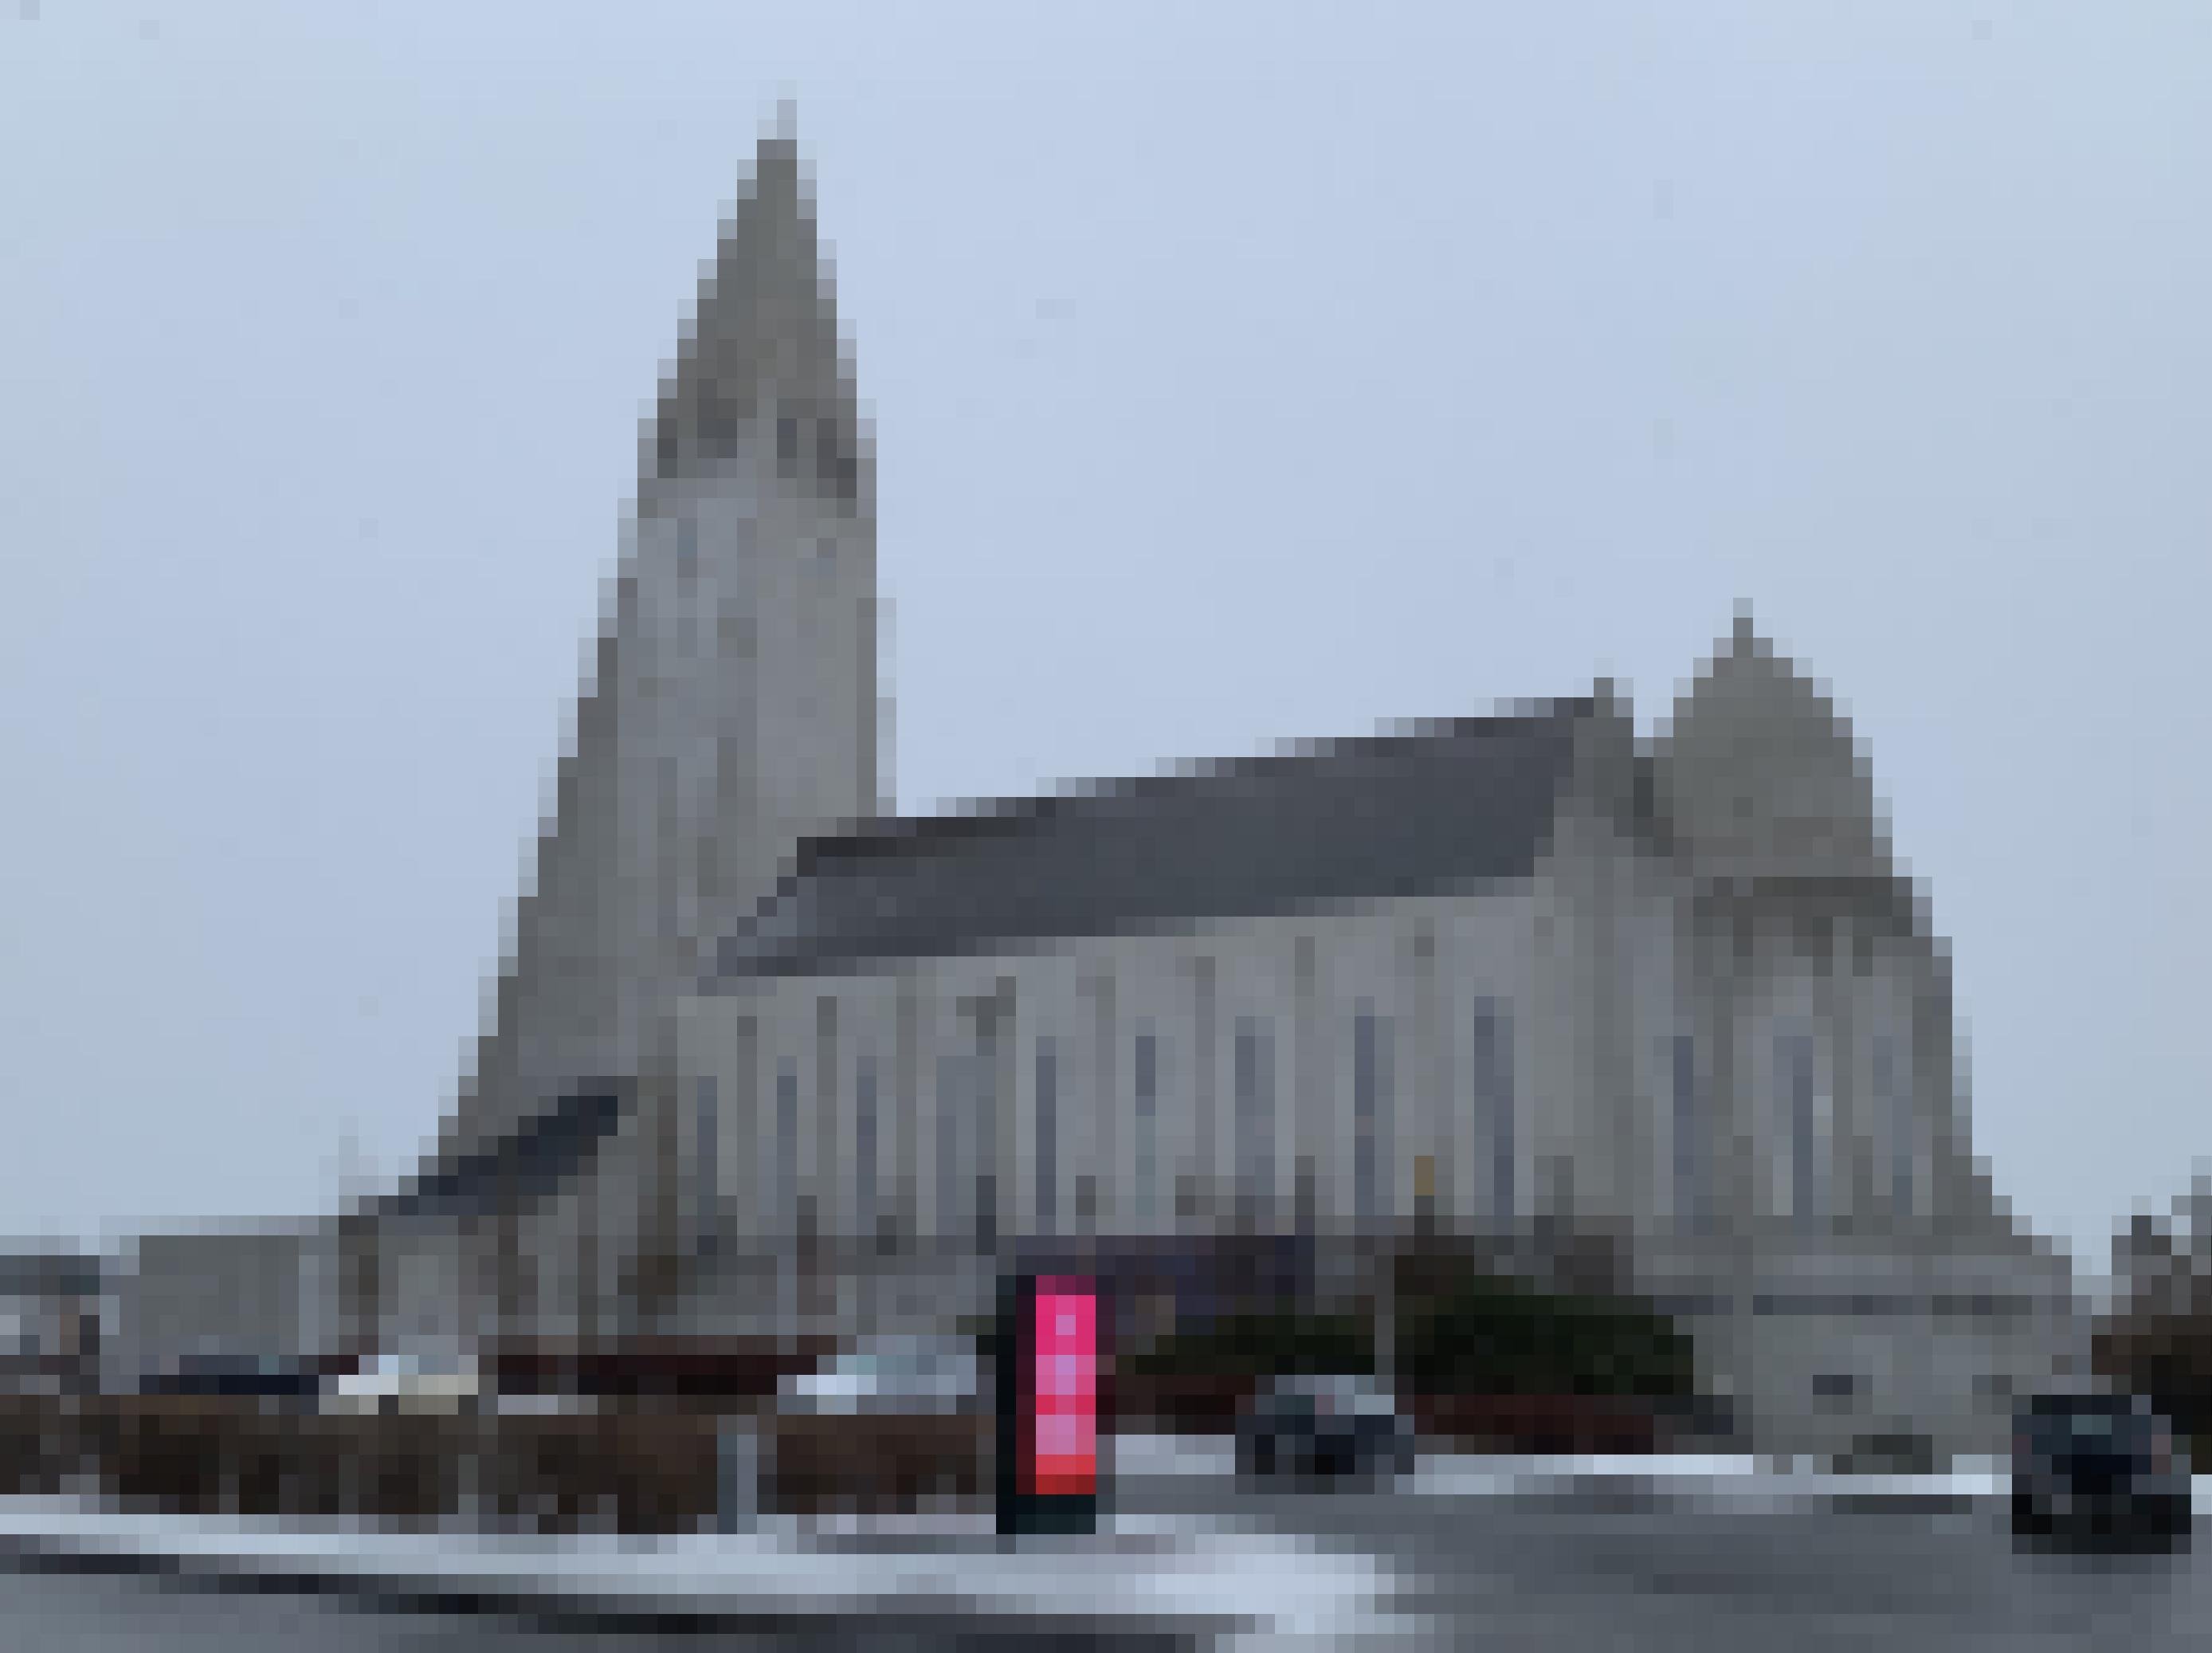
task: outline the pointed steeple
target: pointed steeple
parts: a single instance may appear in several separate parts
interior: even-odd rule
[[[1869,874],[1887,871],[1887,815],[1875,795],[1864,750],[1830,694],[1756,630],[1748,604],[1738,604],[1732,627],[1674,705],[1654,744],[1655,775],[1678,835],[1703,863],[1735,873]]]
[[[665,376],[641,465],[645,489],[709,474],[742,450],[753,449],[770,461],[783,481],[853,509],[865,507],[869,482],[862,426],[849,363],[838,330],[830,261],[818,240],[811,195],[794,134],[795,117],[788,100],[780,106],[775,129],[759,141],[753,174],[723,225],[716,255],[702,279],[696,311]]]
[[[877,803],[874,525],[861,422],[789,112],[758,144],[752,175],[722,228],[647,433],[638,495],[568,749],[560,759],[552,819],[541,824],[531,883],[517,911],[491,1019],[449,1134],[453,1144],[480,1143],[601,1081],[641,1085],[656,1072],[662,1031],[704,939],[763,893],[798,841],[873,811]]]
[[[1735,605],[1729,653],[1735,659],[1744,659],[1760,651],[1761,644],[1755,629],[1751,604],[1748,599],[1741,599]]]

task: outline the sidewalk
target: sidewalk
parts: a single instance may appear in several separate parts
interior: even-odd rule
[[[353,1594],[386,1606],[432,1604],[552,1618],[605,1618],[787,1628],[809,1621],[884,1621],[902,1626],[1257,1638],[1342,1635],[1373,1623],[1391,1580],[1377,1564],[1358,1556],[1322,1553],[1296,1540],[1233,1528],[1120,1519],[1094,1537],[1001,1541],[977,1517],[805,1523],[781,1519],[747,1534],[645,1538],[415,1533],[117,1511],[70,1498],[0,1498],[0,1557],[111,1565],[241,1584]]]
[[[1823,1469],[1784,1467],[1753,1455],[1705,1454],[1552,1456],[1434,1453],[1421,1455],[1413,1474],[1392,1484],[1397,1496],[1449,1498],[1577,1495],[1663,1498],[1696,1498],[1743,1507],[1782,1507],[1811,1503],[1842,1508],[1913,1503],[1978,1504],[2003,1497],[2009,1486],[2009,1473],[1992,1460],[1935,1474],[1845,1474]],[[1235,1477],[1234,1443],[1226,1437],[1128,1434],[1115,1439],[1115,1474],[1124,1484]],[[2212,1512],[2212,1475],[2198,1475],[2192,1488],[2199,1512]]]

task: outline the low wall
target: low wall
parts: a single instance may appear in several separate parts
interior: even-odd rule
[[[766,1498],[769,1507],[792,1514],[907,1510],[949,1502],[968,1504],[987,1496],[996,1419],[972,1415],[920,1417],[777,1417],[768,1424]]]
[[[23,1494],[94,1489],[122,1506],[172,1512],[325,1519],[345,1517],[404,1526],[455,1521],[548,1530],[611,1529],[652,1534],[694,1530],[712,1522],[717,1512],[719,1419],[673,1413],[554,1417],[325,1416],[283,1413],[229,1400],[127,1396],[0,1407],[0,1491]]]

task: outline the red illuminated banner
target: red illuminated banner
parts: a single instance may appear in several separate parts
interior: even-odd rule
[[[1097,1491],[1097,1297],[1091,1281],[1048,1277],[1037,1280],[1033,1310],[1033,1398],[1024,1491],[1038,1495],[1090,1495]]]

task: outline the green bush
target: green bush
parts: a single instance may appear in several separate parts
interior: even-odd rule
[[[1475,1276],[1430,1297],[1400,1303],[1397,1324],[1397,1367],[1402,1383],[1430,1393],[1562,1395],[1683,1398],[1695,1391],[1695,1370],[1690,1340],[1664,1316],[1628,1300],[1551,1294],[1510,1279]]]
[[[1374,1370],[1374,1338],[1366,1319],[1357,1315],[1321,1315],[1280,1309],[1226,1316],[1203,1330],[1183,1332],[1164,1339],[1132,1360],[1132,1370],[1143,1376],[1270,1376],[1280,1373],[1319,1374],[1366,1374]]]

